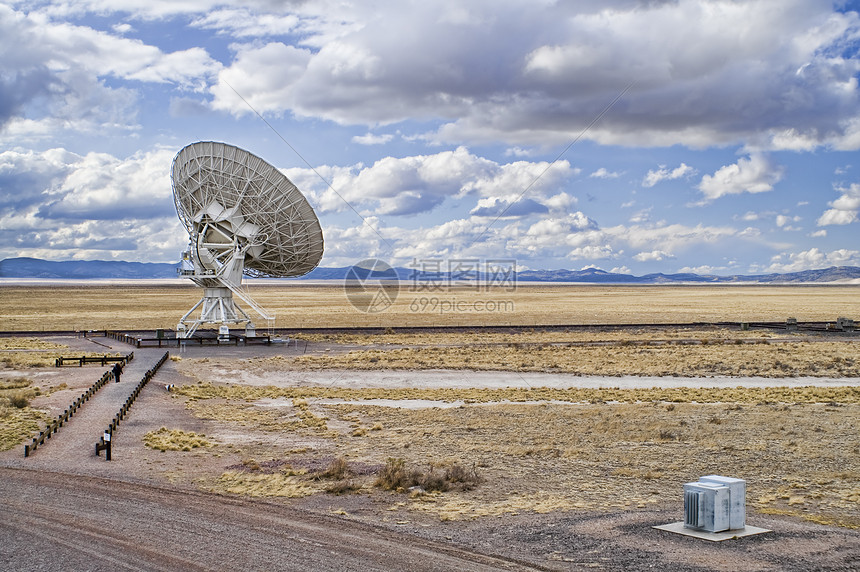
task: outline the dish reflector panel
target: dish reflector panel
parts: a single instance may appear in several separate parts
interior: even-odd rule
[[[244,273],[251,276],[266,277],[287,277],[304,275],[314,269],[322,259],[324,243],[319,220],[304,196],[284,174],[262,159],[240,148],[224,143],[206,141],[191,144],[180,150],[174,159],[172,167],[173,194],[177,213],[198,248],[208,241],[219,243],[236,239],[245,247]]]

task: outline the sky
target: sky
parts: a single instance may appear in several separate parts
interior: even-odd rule
[[[719,275],[782,272],[860,264],[860,3],[811,0],[589,0],[558,2],[535,0],[379,1],[295,0],[6,0],[0,12],[0,259],[25,256],[56,260],[178,261],[189,239],[175,212],[169,173],[173,158],[182,147],[200,140],[222,141],[247,149],[282,170],[307,197],[319,217],[325,239],[324,267],[346,266],[374,256],[397,266],[420,266],[435,261],[514,259],[519,269],[599,269],[632,274],[688,272]]]

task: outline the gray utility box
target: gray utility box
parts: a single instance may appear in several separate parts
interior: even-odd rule
[[[684,527],[711,532],[719,532],[727,530],[743,529],[745,525],[745,499],[746,485],[744,480],[740,479],[715,475],[700,477],[698,482],[684,484]]]

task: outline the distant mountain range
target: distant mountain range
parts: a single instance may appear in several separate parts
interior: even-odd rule
[[[824,283],[853,280],[860,281],[860,267],[841,266],[783,274],[741,275],[720,276],[689,273],[668,274],[658,273],[640,276],[607,272],[599,269],[573,270],[529,270],[516,273],[516,282],[556,282],[579,283],[630,284],[710,283]],[[176,278],[178,264],[113,261],[49,261],[31,258],[10,258],[0,261],[0,278],[63,279],[145,279]],[[368,271],[354,267],[326,268],[319,267],[298,280],[341,280],[368,275]],[[446,273],[417,273],[414,269],[398,267],[393,269],[400,281],[419,281],[457,283],[457,277]],[[384,274],[370,276],[382,278],[392,278],[392,270]]]

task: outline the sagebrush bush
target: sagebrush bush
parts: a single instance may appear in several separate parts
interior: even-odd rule
[[[336,457],[329,465],[326,470],[319,474],[319,478],[338,480],[342,480],[351,473],[349,466],[347,461],[341,457]]]
[[[23,409],[29,406],[29,400],[26,394],[21,392],[16,392],[9,396],[10,405],[18,409]]]
[[[435,471],[431,464],[427,473],[412,469],[407,469],[405,461],[401,458],[388,458],[386,464],[379,472],[374,485],[385,490],[404,491],[408,488],[418,486],[428,492],[444,492],[451,489],[452,485],[459,490],[471,490],[482,480],[475,469],[467,470],[460,465],[455,463],[444,471]]]

